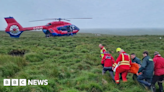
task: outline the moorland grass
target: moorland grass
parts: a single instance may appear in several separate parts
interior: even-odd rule
[[[150,52],[150,56],[153,57],[153,51],[159,51],[164,56],[164,36],[160,36],[163,38],[159,40],[159,36],[147,36],[149,35],[141,36],[115,36],[105,35],[97,36],[93,34],[86,34],[80,33],[75,36],[55,37],[45,38],[43,33],[39,32],[26,32],[22,34],[20,38],[11,38],[4,32],[0,32],[0,38],[1,36],[0,45],[0,92],[147,92],[143,89],[137,83],[132,80],[132,74],[128,74],[128,83],[121,83],[119,86],[114,83],[107,72],[103,77],[101,72],[102,70],[101,62],[100,64],[101,59],[99,56],[100,50],[97,44],[103,44],[106,48],[112,55],[116,59],[118,55],[115,51],[116,48],[119,47],[123,48],[129,54],[134,52],[142,60],[142,52],[146,50]],[[3,79],[8,78],[12,79],[16,78],[23,79],[23,78],[30,79],[48,79],[48,86],[44,86],[37,85],[39,86],[13,87],[7,87],[3,86]],[[25,50],[24,56],[12,56],[8,53],[13,50]]]

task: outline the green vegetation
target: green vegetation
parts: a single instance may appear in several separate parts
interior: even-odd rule
[[[73,37],[69,36],[61,37],[55,37],[45,38],[43,33],[39,32],[24,32],[19,39],[10,38],[5,32],[0,32],[0,63],[0,92],[146,92],[146,90],[143,90],[137,83],[132,80],[132,74],[128,74],[128,83],[122,83],[118,86],[114,83],[107,72],[103,77],[101,72],[102,70],[101,62],[100,64],[101,59],[99,56],[100,50],[98,46],[99,42],[100,43],[104,44],[106,48],[114,57],[116,59],[118,55],[115,51],[116,48],[119,47],[123,48],[126,52],[130,54],[130,53],[135,52],[140,59],[142,59],[142,53],[145,49],[150,52],[150,56],[153,57],[154,51],[159,51],[164,56],[164,42],[163,44],[164,39],[159,39],[159,36],[112,36],[106,35],[96,36],[93,34],[79,34]],[[3,78],[7,78],[14,79],[12,78],[21,79],[25,78],[28,79],[48,79],[48,86],[39,86],[11,87],[7,87],[3,86]],[[13,56],[8,54],[14,50],[25,51],[25,54],[22,56]],[[161,37],[164,38],[164,36]]]

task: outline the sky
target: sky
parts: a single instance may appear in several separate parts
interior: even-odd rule
[[[28,21],[50,18],[91,18],[93,19],[81,20],[71,20],[70,22],[80,28],[164,28],[164,0],[0,0],[0,30],[4,30],[5,29],[7,25],[4,19],[4,17],[12,16],[13,17],[24,27],[38,26],[47,24],[48,22],[52,22],[53,20],[52,21],[48,21],[30,22]]]

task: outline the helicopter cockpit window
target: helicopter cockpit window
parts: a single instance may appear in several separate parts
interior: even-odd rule
[[[72,28],[75,30],[79,30],[79,28],[77,26],[73,25],[72,24]]]
[[[45,26],[49,26],[53,24],[49,23]]]

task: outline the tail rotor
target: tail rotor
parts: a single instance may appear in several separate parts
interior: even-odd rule
[[[23,31],[22,32],[23,28],[13,17],[6,17],[5,19],[8,25],[5,31],[6,31],[6,34],[7,32],[10,36],[11,37],[19,38],[19,37]]]

